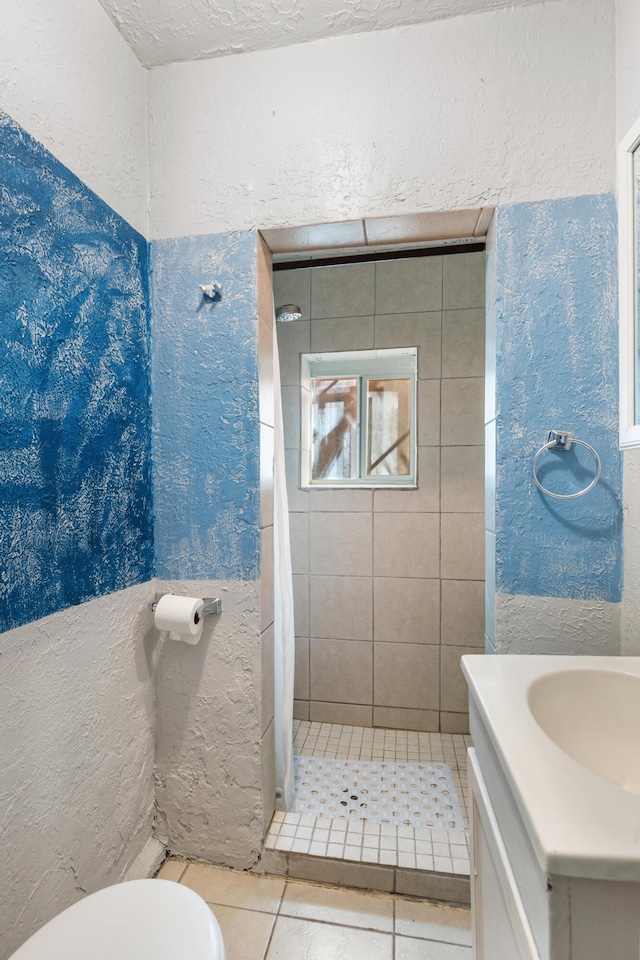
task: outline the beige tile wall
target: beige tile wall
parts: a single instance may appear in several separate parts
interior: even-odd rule
[[[301,321],[278,325],[286,444],[296,625],[296,718],[320,721],[449,732],[467,731],[466,687],[459,668],[460,655],[484,650],[484,253],[463,254],[274,272],[275,303],[297,303],[304,311]],[[299,486],[300,434],[300,355],[304,352],[418,346],[418,490],[302,490]]]

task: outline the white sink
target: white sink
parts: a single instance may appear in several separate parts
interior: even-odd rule
[[[588,770],[612,784],[640,797],[640,677],[613,670],[587,670],[564,669],[538,678],[530,684],[528,696],[529,708],[540,727],[564,752]]]
[[[464,656],[461,664],[469,685],[471,730],[480,761],[499,763],[541,868],[549,873],[567,877],[640,882],[640,658],[613,657],[495,656]]]

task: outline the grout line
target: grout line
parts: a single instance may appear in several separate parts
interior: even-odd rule
[[[275,918],[277,918],[278,913],[273,911],[263,910],[233,904],[221,903],[214,901],[207,900],[205,901],[211,908],[220,907],[236,910],[240,910],[247,913],[257,913]],[[273,875],[270,875],[269,879],[273,879]]]
[[[278,915],[274,915],[274,920],[266,946],[264,952],[262,956],[262,960],[267,960],[270,949],[272,942],[278,918]]]
[[[392,925],[393,932],[392,955],[392,960],[395,960],[396,952],[396,944],[397,922],[397,894],[394,893],[393,898],[393,927]],[[395,876],[394,879],[394,891],[396,886],[395,881]]]
[[[335,926],[348,929],[353,929],[393,936],[393,930],[381,930],[376,928],[359,926],[353,924],[349,924],[339,920],[328,920],[315,917],[307,917],[298,915],[282,914],[281,917],[289,919],[299,920],[305,923],[310,923],[333,927]],[[338,884],[322,883],[316,883],[317,886],[327,888],[327,887],[345,891],[350,893],[359,892],[381,897],[390,897],[394,895],[385,891],[371,891],[359,888],[354,888],[344,887]],[[295,882],[306,883],[313,883],[313,881],[307,881],[303,879],[292,878]],[[436,942],[447,942],[445,941],[433,941]]]

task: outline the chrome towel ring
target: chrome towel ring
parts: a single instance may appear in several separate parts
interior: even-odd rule
[[[532,466],[533,479],[539,490],[547,495],[559,499],[571,499],[579,497],[591,491],[599,481],[601,474],[601,460],[595,449],[588,443],[578,439],[569,431],[551,430],[548,435],[548,441],[539,449],[534,458]],[[536,469],[539,459],[544,452],[549,449],[563,450],[568,451],[573,444],[578,444],[588,449],[596,461],[596,472],[590,483],[583,489],[571,494],[557,494],[544,487],[538,478]]]

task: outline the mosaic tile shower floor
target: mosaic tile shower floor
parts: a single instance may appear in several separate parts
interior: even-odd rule
[[[467,735],[441,734],[294,721],[294,754],[306,760],[312,759],[377,762],[392,764],[446,764],[450,770],[450,781],[459,801],[460,822],[454,818],[457,828],[435,829],[420,824],[413,817],[403,818],[401,822],[382,822],[338,815],[333,817],[315,816],[315,812],[276,812],[265,841],[266,849],[374,864],[381,864],[469,877],[468,819],[466,769],[466,751],[472,740]]]

